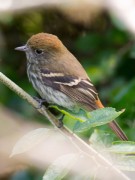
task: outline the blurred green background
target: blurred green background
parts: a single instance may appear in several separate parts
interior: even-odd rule
[[[124,108],[127,110],[119,117],[118,121],[121,126],[128,136],[130,140],[135,140],[135,67],[135,47],[132,35],[127,32],[123,27],[121,28],[117,26],[118,22],[114,17],[110,18],[105,12],[96,17],[91,21],[84,24],[79,22],[75,22],[68,18],[57,10],[53,9],[49,9],[47,10],[30,10],[26,13],[19,13],[15,15],[5,15],[0,20],[0,71],[2,72],[27,92],[33,96],[37,95],[31,84],[28,81],[26,73],[26,58],[24,53],[15,51],[14,48],[25,44],[30,36],[39,32],[45,32],[54,34],[58,36],[69,50],[77,57],[86,70],[92,81],[95,85],[99,93],[99,96],[105,106],[115,107],[118,111]],[[29,121],[33,119],[43,123],[48,123],[47,120],[28,104],[5,86],[0,83],[0,104],[7,107],[11,110],[16,112],[25,117]],[[22,176],[26,176],[25,179],[34,179],[35,176],[29,172],[25,171]],[[41,176],[36,173],[36,179]],[[101,128],[109,130],[107,126]]]

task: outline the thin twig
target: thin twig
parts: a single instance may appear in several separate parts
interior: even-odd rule
[[[40,109],[37,109],[40,113],[46,117],[55,127],[61,133],[73,143],[75,147],[76,147],[81,151],[88,154],[89,156],[94,157],[95,161],[99,163],[101,165],[108,168],[111,172],[111,173],[106,174],[106,178],[108,179],[112,178],[112,174],[113,174],[113,178],[125,180],[129,180],[129,178],[118,169],[100,154],[96,151],[84,141],[75,134],[69,130],[69,129],[64,126],[61,128],[57,128],[58,126],[59,121],[56,119],[54,115],[52,115],[44,106]],[[0,81],[9,88],[21,97],[21,98],[25,100],[35,108],[39,107],[38,106],[38,103],[27,93],[13,82],[2,73],[0,71]]]

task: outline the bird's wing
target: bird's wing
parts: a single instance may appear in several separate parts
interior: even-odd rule
[[[44,84],[67,95],[69,97],[74,101],[82,106],[88,110],[93,110],[98,108],[96,102],[98,99],[98,95],[96,90],[94,86],[89,79],[84,79],[73,76],[62,74],[64,73],[56,72],[52,72],[47,69],[41,69],[41,75],[43,84]]]

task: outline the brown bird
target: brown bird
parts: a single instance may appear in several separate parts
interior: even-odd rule
[[[67,108],[71,110],[75,110],[81,108],[86,109],[84,110],[91,111],[100,108],[104,108],[98,96],[98,94],[95,88],[84,69],[82,66],[72,53],[71,54],[68,50],[58,38],[57,36],[51,34],[45,33],[40,33],[35,35],[34,35],[27,41],[26,45],[16,48],[16,50],[24,51],[26,53],[27,61],[27,72],[29,80],[32,84],[35,89],[39,94],[44,101],[61,106]],[[111,128],[121,140],[127,141],[128,139],[127,137],[116,122],[117,121],[113,121],[108,124]]]

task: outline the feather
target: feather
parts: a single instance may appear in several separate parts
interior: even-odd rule
[[[84,108],[88,110],[93,110],[98,108],[96,104],[96,100],[98,99],[98,95],[96,90],[94,86],[89,79],[82,79],[74,76],[66,75],[60,72],[51,72],[47,69],[41,69],[42,80],[44,84],[45,85],[50,87],[63,93],[69,97],[70,97],[72,101],[78,104],[79,106]]]

